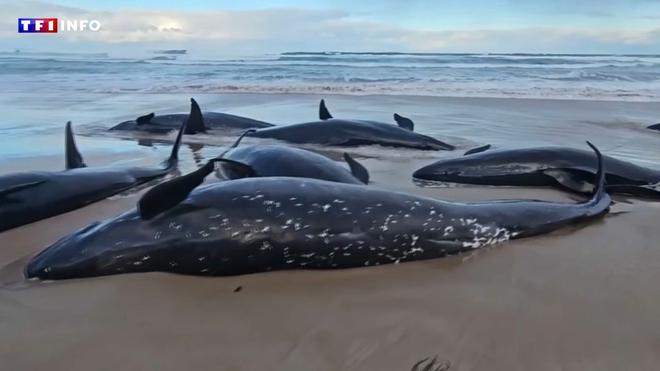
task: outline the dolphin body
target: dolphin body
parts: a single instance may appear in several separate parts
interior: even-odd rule
[[[401,147],[425,150],[453,150],[455,147],[431,137],[414,132],[414,123],[409,119],[394,113],[394,118],[398,125],[393,125],[374,121],[338,119],[333,118],[327,109],[323,100],[321,100],[319,111],[320,120],[316,121],[261,129],[249,134],[252,137],[276,139],[298,144],[309,143],[333,146],[379,145],[393,147]]]
[[[209,129],[235,129],[264,128],[273,126],[272,124],[261,121],[239,116],[224,113],[210,112],[202,112],[199,106],[195,100],[191,98],[191,110],[190,114],[174,114],[156,115],[152,113],[139,117],[135,120],[131,120],[123,122],[109,129],[115,131],[119,130],[136,131],[141,131],[159,134],[178,129],[182,121],[188,121],[185,133],[189,135],[199,133],[205,133]]]
[[[253,145],[237,147],[244,136],[254,131],[249,130],[242,134],[227,152],[221,155],[218,161],[222,161],[222,171],[228,179],[236,179],[251,176],[265,177],[270,176],[305,177],[352,184],[368,184],[370,175],[365,167],[351,157],[347,152],[342,156],[349,166],[350,171],[340,166],[334,161],[327,157],[308,150],[282,145]]]
[[[303,178],[283,177],[247,178],[210,184],[193,190],[215,168],[212,161],[197,171],[158,185],[147,192],[134,209],[107,221],[94,223],[61,239],[34,257],[26,266],[25,273],[28,278],[63,279],[136,272],[160,271],[196,275],[236,275],[287,269],[331,269],[360,267],[442,257],[496,244],[507,240],[538,235],[604,215],[608,211],[611,199],[603,190],[604,175],[600,153],[594,148],[599,159],[598,188],[589,200],[575,204],[525,200],[466,203],[453,203],[365,186]],[[161,204],[161,200],[176,201],[166,205]]]
[[[420,180],[453,183],[504,186],[548,186],[579,193],[588,193],[593,191],[594,185],[593,179],[597,169],[597,164],[590,152],[566,147],[546,147],[487,151],[489,145],[469,151],[470,154],[456,158],[437,161],[414,172],[413,177]],[[654,198],[660,197],[660,171],[640,166],[608,156],[604,156],[604,165],[606,181],[606,190],[610,193],[615,193]]]
[[[0,175],[0,232],[6,230],[71,211],[129,189],[144,183],[164,176],[176,168],[178,160],[178,151],[185,126],[185,122],[181,125],[170,155],[159,167],[102,167],[90,168],[86,166],[76,146],[70,122],[66,126],[66,171],[33,171]]]

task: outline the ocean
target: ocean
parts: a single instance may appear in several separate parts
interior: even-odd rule
[[[3,109],[0,132],[5,142],[0,148],[0,165],[16,158],[61,155],[61,131],[65,122],[72,121],[87,153],[108,151],[122,153],[135,148],[135,143],[115,140],[105,129],[120,122],[151,112],[163,113],[188,111],[190,97],[195,97],[205,110],[227,112],[280,124],[315,120],[318,100],[326,97],[331,111],[340,116],[392,122],[392,112],[412,117],[420,132],[449,140],[460,147],[488,143],[500,146],[541,145],[583,145],[585,139],[599,141],[609,153],[646,163],[655,163],[657,151],[648,148],[655,139],[644,127],[660,120],[660,55],[465,54],[413,53],[286,52],[278,54],[224,58],[214,58],[180,50],[164,50],[124,56],[86,53],[43,53],[20,51],[0,52],[0,105]],[[223,145],[232,138],[215,137],[204,138],[204,144]],[[396,152],[364,149],[367,156]]]
[[[8,52],[0,54],[0,73],[4,92],[36,91],[45,87],[79,93],[212,93],[235,92],[264,93],[318,93],[412,95],[466,97],[500,97],[646,101],[660,101],[660,55],[604,55],[403,53],[292,52],[270,55],[221,59],[199,59],[193,54],[146,54],[138,58],[129,58],[104,54],[54,54]]]

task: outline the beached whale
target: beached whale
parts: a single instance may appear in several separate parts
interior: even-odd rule
[[[94,223],[61,239],[34,257],[26,266],[25,273],[28,278],[63,279],[133,272],[161,271],[197,275],[236,275],[284,269],[328,269],[360,267],[441,257],[488,246],[508,240],[547,233],[562,227],[598,217],[607,212],[611,201],[603,188],[604,177],[600,153],[594,148],[599,162],[598,187],[590,200],[575,204],[525,200],[470,203],[455,203],[357,185],[303,178],[283,177],[247,178],[210,184],[192,191],[214,169],[213,160],[194,172],[158,185],[145,194],[136,208],[110,220]],[[164,205],[161,200],[173,202]]]
[[[251,176],[271,176],[304,177],[353,184],[367,184],[369,180],[369,174],[366,168],[346,153],[342,156],[349,166],[350,170],[346,169],[327,157],[308,150],[282,145],[270,145],[270,144],[238,146],[242,138],[254,130],[248,130],[240,136],[230,149],[220,156],[223,160],[231,160],[222,163],[222,171],[228,179],[236,179]]]
[[[166,133],[170,131],[178,129],[182,121],[188,120],[185,134],[189,134],[203,133],[210,129],[235,129],[264,128],[273,126],[272,124],[261,121],[239,116],[224,113],[212,112],[202,112],[199,106],[195,100],[191,98],[191,109],[190,114],[174,114],[156,115],[152,113],[139,117],[135,120],[131,120],[123,122],[111,128],[110,130],[118,130],[143,131],[153,133]]]
[[[394,118],[398,125],[394,125],[375,121],[361,120],[333,119],[322,100],[320,104],[319,112],[320,121],[316,121],[261,129],[248,135],[252,137],[276,139],[298,144],[309,143],[331,146],[345,146],[376,145],[411,148],[426,150],[453,150],[455,147],[431,137],[414,132],[414,124],[411,120],[395,113]]]
[[[448,183],[455,183],[502,186],[549,186],[580,193],[589,193],[593,191],[594,184],[593,180],[597,165],[591,153],[583,150],[565,147],[545,147],[487,151],[488,145],[469,151],[471,154],[456,158],[439,160],[414,172],[413,177],[421,180]],[[606,190],[610,193],[617,193],[645,197],[660,197],[660,171],[640,166],[608,156],[604,156],[604,164],[606,180]]]
[[[103,199],[141,184],[164,176],[176,168],[178,157],[178,151],[186,122],[181,125],[170,155],[159,167],[98,167],[90,168],[86,166],[76,146],[70,122],[66,126],[66,171],[32,171],[0,175],[0,231],[6,230],[73,210]]]

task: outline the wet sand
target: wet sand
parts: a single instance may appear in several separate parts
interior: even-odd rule
[[[79,210],[0,234],[0,369],[15,370],[157,370],[206,369],[233,370],[408,370],[417,361],[432,355],[452,364],[450,370],[656,370],[660,360],[660,231],[657,227],[660,203],[619,198],[610,215],[600,221],[451,258],[351,270],[277,272],[234,277],[204,278],[159,273],[137,274],[53,282],[25,282],[20,274],[27,258],[64,234],[98,219],[110,217],[135,205],[139,191],[107,200]],[[595,132],[589,138],[624,155],[647,154],[639,163],[656,161],[659,135],[640,131],[641,123],[660,111],[658,106],[587,102],[525,102],[502,106],[498,100],[437,100],[442,103],[478,107],[479,112],[465,108],[466,115],[501,118],[494,125],[514,129],[524,121],[512,119],[536,104],[539,112],[553,112],[552,120],[573,117],[611,117],[597,125],[616,127]],[[418,188],[409,180],[411,171],[436,157],[461,154],[435,153],[367,148],[355,150],[372,175],[375,187],[407,191],[450,200],[533,198],[572,202],[576,198],[553,190],[518,188]],[[110,154],[99,148],[87,163],[117,163],[141,156],[140,162],[153,163],[166,155],[168,145],[152,148],[123,146]],[[462,127],[445,130],[421,119],[419,129],[465,137],[464,146],[486,142],[505,145],[502,135],[470,130],[467,118]],[[50,169],[60,166],[61,156],[21,157],[0,163],[0,174],[36,164]],[[279,112],[300,97],[277,97],[274,103],[253,106],[257,118]],[[364,97],[368,103],[378,102],[379,118],[384,120],[396,98]],[[399,103],[411,110],[429,112],[429,100],[402,98]],[[534,143],[544,136],[526,125],[519,137]],[[559,132],[550,142],[580,143],[584,138]],[[184,171],[195,167],[192,153],[187,149],[181,154]],[[197,156],[209,158],[220,149],[205,146]],[[333,97],[346,113],[351,97]],[[81,141],[91,147],[97,139],[92,136]],[[639,144],[621,150],[620,142]],[[581,126],[572,133],[587,131]]]

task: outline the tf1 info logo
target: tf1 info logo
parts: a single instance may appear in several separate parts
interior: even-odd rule
[[[58,18],[18,18],[18,33],[59,33]],[[99,20],[63,20],[62,25],[64,31],[78,32],[79,31],[99,31],[101,27]]]

